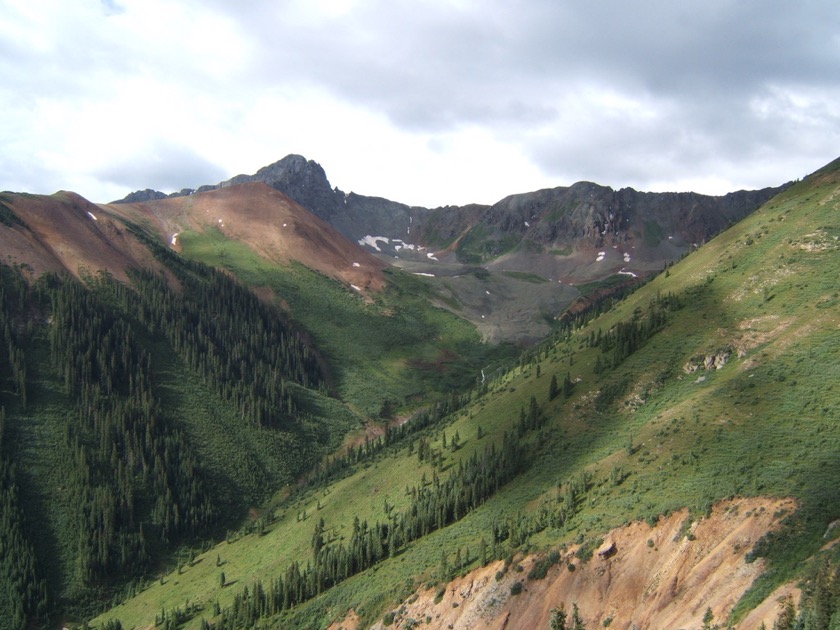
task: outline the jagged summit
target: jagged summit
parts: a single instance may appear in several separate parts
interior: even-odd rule
[[[127,195],[123,198],[109,203],[129,203],[144,202],[167,198],[169,195],[160,191],[148,188],[143,190],[138,190]]]

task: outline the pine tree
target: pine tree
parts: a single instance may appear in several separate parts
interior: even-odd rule
[[[796,614],[795,605],[792,597],[788,596],[782,604],[782,609],[774,625],[774,630],[794,630],[796,623]]]
[[[559,392],[557,379],[556,375],[552,375],[549,388],[548,399],[549,401],[553,400],[557,396]]]
[[[567,630],[566,622],[567,616],[564,608],[564,604],[561,602],[560,606],[552,609],[551,611],[550,626],[550,630]]]
[[[573,603],[572,621],[572,625],[570,630],[585,630],[585,625],[580,615],[579,609],[576,603]]]
[[[574,384],[568,371],[564,378],[563,389],[564,397],[567,398],[571,395],[574,387]]]

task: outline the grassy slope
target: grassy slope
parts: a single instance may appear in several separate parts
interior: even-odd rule
[[[387,403],[398,408],[413,399],[427,400],[429,394],[472,385],[482,368],[499,356],[511,356],[511,349],[482,345],[472,325],[442,309],[430,307],[431,289],[418,277],[400,273],[389,273],[389,288],[369,301],[346,286],[300,266],[282,267],[267,262],[242,244],[225,238],[217,229],[203,233],[187,232],[178,237],[185,255],[231,271],[251,287],[269,289],[280,299],[292,318],[308,330],[334,370],[340,397],[360,414],[376,417]]]
[[[840,453],[840,348],[835,341],[840,323],[836,278],[840,276],[839,165],[834,164],[797,185],[647,285],[587,328],[551,348],[541,362],[539,379],[534,365],[511,372],[494,384],[489,393],[451,421],[447,435],[458,431],[466,445],[447,459],[446,466],[511,427],[533,394],[550,420],[538,436],[532,436],[531,462],[526,472],[465,519],[416,543],[396,558],[342,584],[286,616],[280,626],[323,627],[352,607],[369,623],[408,594],[415,583],[435,579],[442,549],[450,556],[468,545],[473,566],[481,538],[489,539],[490,525],[521,513],[533,514],[540,505],[556,506],[559,485],[586,468],[593,482],[576,515],[560,529],[544,529],[520,550],[543,548],[575,540],[594,540],[610,528],[633,519],[650,517],[686,506],[701,513],[712,502],[735,494],[797,496],[802,505],[801,514],[787,539],[768,550],[777,570],[756,586],[751,600],[758,600],[775,583],[790,577],[796,564],[819,549],[826,524],[838,517],[840,473],[834,463]],[[181,576],[173,575],[102,618],[119,617],[127,627],[149,624],[157,610],[184,605],[185,601],[205,603],[204,617],[211,618],[209,602],[227,603],[241,586],[285,567],[293,558],[306,562],[314,520],[298,521],[298,512],[317,513],[336,533],[346,532],[354,518],[384,518],[383,501],[402,502],[404,486],[429,471],[402,447],[397,456],[384,456],[346,480],[303,496],[281,510],[281,518],[265,536],[250,535],[211,550]],[[628,320],[636,308],[644,310],[659,292],[678,294],[685,306],[670,317],[668,326],[617,367],[596,378],[592,370],[598,351],[582,343],[592,330]],[[580,380],[570,400],[546,401],[550,376],[568,373]],[[684,373],[683,365],[725,349],[733,351],[729,362],[719,370]],[[624,392],[606,412],[596,412],[593,401],[604,382],[626,381]],[[220,569],[236,586],[219,587]],[[228,564],[215,567],[217,554]],[[480,441],[476,436],[479,425],[486,434]],[[620,481],[613,481],[615,468],[621,470]],[[497,553],[510,551],[504,543]]]

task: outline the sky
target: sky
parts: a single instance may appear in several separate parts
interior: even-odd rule
[[[339,189],[427,207],[494,202],[510,194],[586,181],[647,191],[693,191],[712,194],[776,185],[807,175],[840,155],[840,4],[835,0],[517,0],[72,0],[0,0],[0,189],[48,194],[70,189],[95,202],[108,202],[145,187],[170,192],[249,174],[294,152],[319,163]]]

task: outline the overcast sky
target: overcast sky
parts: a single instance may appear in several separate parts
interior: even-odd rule
[[[0,0],[0,189],[44,193],[71,189],[96,202],[110,201],[137,189],[180,190],[252,172],[293,152],[322,164],[332,184],[344,190],[425,206],[497,201],[508,194],[587,181],[648,191],[691,190],[712,194],[775,185],[805,175],[840,155],[840,4],[835,0],[448,0]]]

